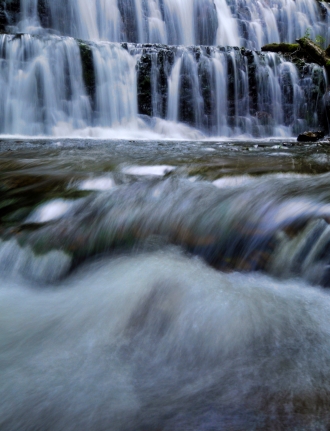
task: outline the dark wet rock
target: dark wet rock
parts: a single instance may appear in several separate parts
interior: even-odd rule
[[[196,124],[197,119],[196,116],[197,113],[194,104],[194,100],[196,100],[196,91],[198,83],[194,82],[194,77],[191,72],[192,65],[188,58],[190,57],[184,56],[182,65],[181,74],[181,83],[179,103],[179,121],[190,124]],[[198,62],[200,58],[200,51],[195,53],[195,57]]]
[[[90,97],[93,106],[95,102],[95,91],[96,83],[95,72],[94,67],[93,54],[91,46],[83,41],[78,40],[79,50],[80,48],[81,61],[83,73],[83,77],[87,93]]]
[[[47,0],[38,0],[38,14],[40,22],[42,26],[42,27],[46,28],[50,27],[51,24],[50,19],[50,13],[49,8],[47,2]]]
[[[293,62],[297,67],[301,75],[304,76],[307,65],[308,68],[308,63],[315,63],[325,68],[328,74],[330,73],[330,45],[325,51],[316,43],[307,37],[304,37],[296,40],[297,43],[292,44],[286,43],[271,43],[266,45],[261,48],[262,51],[276,52],[281,54],[289,61]],[[324,116],[324,109],[319,118],[323,117],[322,124],[325,124],[325,128],[328,129],[328,122]],[[325,90],[321,88],[317,97],[323,97]],[[308,124],[312,123],[306,118]]]
[[[168,93],[168,81],[174,62],[176,48],[158,44],[143,44],[140,49],[138,44],[131,50],[142,49],[142,54],[137,64],[137,83],[138,105],[138,111],[140,115],[155,116],[162,118],[166,117]],[[156,97],[156,100],[152,99]]]
[[[259,83],[257,79],[258,69],[264,62],[264,54],[237,47],[192,46],[187,48],[182,54],[182,62],[180,74],[180,88],[178,117],[180,121],[202,130],[213,131],[217,122],[213,108],[216,104],[216,93],[213,91],[217,84],[213,61],[216,52],[221,52],[227,55],[227,85],[228,115],[227,120],[230,127],[237,127],[237,114],[243,119],[246,114],[246,106],[249,105],[249,114],[256,119],[256,124],[269,128],[269,134],[274,124],[271,104],[265,99],[260,107]],[[142,52],[137,64],[138,113],[142,115],[166,118],[168,102],[168,79],[171,74],[175,58],[181,48],[157,44],[132,44],[128,45],[121,45],[131,53]],[[292,44],[299,54],[285,53],[286,60],[295,63],[301,78],[301,85],[306,97],[310,102],[310,114],[301,112],[301,117],[309,128],[326,128],[325,110],[322,101],[325,88],[322,70],[318,71],[314,65],[306,63],[302,50],[298,44]],[[293,107],[294,103],[294,91],[290,69],[287,67],[282,70],[281,82],[285,125],[293,127],[293,131],[298,134],[302,129],[295,128],[294,123],[296,112]],[[248,75],[248,98],[245,85],[238,85],[235,77],[240,69]],[[192,73],[193,68],[197,68],[197,74]],[[311,74],[311,80],[304,79]],[[317,120],[313,114],[317,111]]]
[[[7,28],[7,26],[15,24],[17,22],[20,11],[20,0],[4,0],[0,2],[0,33],[5,33]]]
[[[20,230],[17,224],[23,223],[24,219],[30,214],[32,210],[45,201],[59,198],[63,199],[76,199],[87,195],[88,193],[67,188],[68,178],[53,177],[45,175],[23,174],[15,174],[2,172],[0,176],[0,193],[1,197],[0,206],[0,230],[9,227],[14,228],[15,232]],[[26,229],[31,230],[31,226],[24,226],[28,228]],[[5,170],[3,163],[1,168]]]
[[[152,60],[150,55],[145,54],[141,56],[137,66],[138,73],[137,75],[138,101],[138,109],[140,114],[149,116],[153,116],[152,103],[152,93],[151,78]]]
[[[307,37],[304,37],[296,40],[304,52],[306,56],[308,61],[313,62],[321,66],[325,67],[329,74],[330,68],[330,58],[328,54],[329,53],[328,46],[327,50],[323,50],[319,45]]]
[[[6,28],[7,22],[6,12],[3,5],[4,4],[0,5],[0,33],[4,33]]]
[[[322,1],[318,0],[317,3],[321,12],[321,13],[323,20],[327,20],[328,16],[328,9],[325,5],[324,3],[328,2],[328,0],[324,0]]]
[[[324,138],[325,135],[323,131],[306,131],[306,132],[299,134],[297,140],[299,142],[316,142],[321,139]]]
[[[330,87],[328,87],[325,91],[323,99],[324,100],[325,110],[325,116],[326,118],[324,122],[326,124],[330,124]]]

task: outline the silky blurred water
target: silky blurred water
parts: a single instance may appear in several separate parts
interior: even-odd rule
[[[176,250],[165,249],[161,252],[120,258],[86,267],[55,287],[43,290],[16,280],[2,281],[0,293],[1,321],[0,351],[1,383],[0,425],[2,430],[68,429],[164,430],[291,429],[327,429],[329,418],[329,297],[327,292],[310,288],[300,281],[285,283],[260,275],[225,274],[210,269],[199,260],[185,257]]]
[[[0,142],[0,431],[71,430],[162,431],[173,430],[327,430],[330,424],[329,405],[330,400],[329,283],[330,206],[328,144],[298,145],[292,141],[204,142],[44,140],[24,141],[10,140]]]

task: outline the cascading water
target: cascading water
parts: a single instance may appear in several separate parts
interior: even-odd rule
[[[91,121],[91,109],[83,81],[81,63],[75,60],[79,55],[79,48],[74,39],[56,37],[39,39],[28,35],[20,36],[0,36],[1,67],[0,82],[0,91],[1,97],[0,106],[1,113],[0,126],[2,134],[46,135],[53,133],[53,127],[69,121],[73,128],[80,128]]]
[[[310,62],[298,45],[290,45],[289,55],[258,51],[266,42],[291,42],[307,33],[315,40],[329,42],[328,4],[312,0],[2,0],[0,10],[0,431],[297,431],[330,429],[330,297],[326,288],[330,288],[330,152],[328,142],[298,143],[291,138],[306,129],[323,127],[328,130],[329,94],[327,70]]]
[[[127,125],[135,131],[150,124],[143,115],[176,123],[185,123],[206,136],[237,136],[245,134],[257,137],[291,135],[302,131],[307,127],[316,127],[322,119],[323,109],[322,89],[326,87],[326,78],[319,66],[303,66],[300,71],[292,64],[276,54],[268,53],[261,54],[242,49],[207,47],[192,48],[134,45],[122,46],[118,44],[100,43],[88,45],[73,39],[54,36],[2,35],[0,52],[2,73],[0,84],[1,108],[0,132],[4,134],[33,135],[91,135],[100,133],[100,129],[123,128]],[[90,60],[89,66],[85,58],[86,52]],[[82,63],[75,61],[81,57]]]
[[[255,137],[292,136],[309,127],[317,127],[324,122],[325,113],[322,94],[327,85],[326,78],[316,66],[293,65],[277,55],[248,51],[269,42],[291,41],[308,31],[312,37],[321,36],[328,40],[328,5],[310,0],[296,1],[254,2],[248,5],[244,1],[227,4],[225,0],[180,1],[166,0],[101,0],[39,1],[33,0],[11,1],[7,0],[1,5],[6,31],[34,34],[36,36],[2,36],[1,60],[3,73],[0,91],[2,95],[0,134],[30,135],[105,136],[115,130],[129,128],[132,132],[125,135],[138,137],[147,130],[156,137],[183,137],[236,136],[247,135]],[[244,46],[244,49],[223,49],[212,45]],[[172,46],[127,44],[126,42],[168,44]],[[54,34],[71,36],[95,42],[82,42]],[[81,64],[76,63],[78,47],[81,55]],[[193,48],[187,45],[208,45]]]
[[[1,195],[0,222],[0,431],[44,429],[82,431],[112,429],[126,431],[154,431],[271,429],[300,431],[307,428],[326,431],[330,423],[329,350],[329,293],[306,283],[329,286],[330,197],[329,172],[316,176],[311,173],[325,169],[324,158],[330,158],[328,145],[307,147],[302,161],[300,147],[250,143],[150,142],[44,140],[35,144],[13,140],[0,143],[0,173]],[[267,172],[271,175],[242,175],[242,172]],[[292,173],[273,174],[277,166]]]
[[[137,119],[136,76],[136,70],[135,72],[136,61],[133,57],[129,56],[125,50],[115,45],[100,45],[93,49],[93,55],[95,67],[95,78],[96,90],[95,94],[96,106],[96,124],[105,127],[112,127],[121,124],[132,123]]]
[[[328,18],[324,16],[328,8],[326,3],[319,4],[315,1],[303,0],[298,2],[293,0],[253,1],[236,0],[230,3],[223,0],[148,0],[143,2],[139,0],[97,0],[92,2],[88,0],[22,0],[22,8],[13,20],[20,31],[41,33],[46,28],[71,36],[90,40],[125,41],[137,43],[158,43],[178,45],[221,45],[244,46],[251,49],[258,49],[266,43],[283,41],[292,42],[310,29],[311,36],[321,35],[328,40]]]

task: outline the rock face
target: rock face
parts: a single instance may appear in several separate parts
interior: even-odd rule
[[[2,0],[0,3],[0,33],[4,33],[6,31],[7,27],[8,26],[12,25],[18,21],[19,13],[20,15],[21,4],[20,0]]]
[[[174,63],[175,55],[175,48],[164,45],[152,44],[141,45],[140,51],[142,54],[137,65],[137,85],[138,109],[140,114],[150,116],[156,116],[162,118],[166,117],[168,93],[168,80]],[[134,47],[130,44],[130,51],[133,55],[136,50],[139,50],[139,46]]]
[[[83,74],[83,77],[86,89],[91,101],[92,107],[95,103],[95,92],[96,82],[94,65],[93,58],[93,53],[90,45],[85,43],[84,41],[78,41],[81,58]]]
[[[297,141],[300,142],[316,142],[321,139],[324,138],[325,134],[323,131],[307,131],[303,133],[298,135]]]
[[[195,46],[189,47],[155,44],[99,43],[55,36],[20,35],[3,35],[0,39],[0,59],[5,64],[13,60],[22,49],[27,54],[23,62],[19,56],[14,64],[15,68],[9,74],[9,68],[4,68],[2,81],[4,98],[4,107],[9,106],[6,101],[10,96],[9,88],[15,93],[16,82],[22,70],[31,74],[31,79],[24,82],[25,88],[17,98],[18,105],[22,102],[22,94],[29,95],[25,104],[31,104],[31,121],[14,124],[0,120],[0,131],[11,133],[49,133],[55,125],[60,111],[62,118],[78,127],[87,127],[97,125],[108,127],[126,120],[136,119],[139,114],[149,124],[164,124],[157,119],[183,123],[193,127],[207,136],[235,136],[245,133],[255,137],[275,136],[282,132],[296,136],[306,130],[325,129],[327,104],[325,100],[326,82],[322,67],[312,64],[308,64],[301,60],[295,64],[275,53],[253,51],[236,47]],[[45,80],[30,67],[37,55],[43,57],[45,66],[42,70],[45,77],[50,73],[59,80],[62,89],[60,94],[59,85],[53,90],[43,84]],[[45,129],[43,115],[48,115]],[[37,82],[37,87],[31,86],[30,82]],[[55,103],[47,104],[52,97]],[[81,63],[76,61],[80,54]],[[70,105],[74,110],[67,109]]]
[[[168,114],[169,103],[173,102],[169,93],[169,80],[174,80],[175,68],[179,67],[178,86],[178,113],[177,120],[212,134],[221,133],[221,126],[233,128],[240,127],[244,130],[249,122],[254,136],[271,135],[273,127],[280,122],[284,125],[293,128],[293,133],[300,133],[297,117],[304,121],[304,129],[322,127],[326,121],[323,97],[326,87],[322,69],[300,60],[293,67],[292,62],[283,62],[277,57],[244,49],[225,47],[190,47],[186,48],[161,45],[132,45],[128,47],[131,53],[140,51],[141,55],[137,63],[137,71],[138,113],[145,115],[166,118]],[[280,92],[278,102],[282,105],[275,109],[273,95],[269,94],[267,87],[275,75],[281,75],[276,83]],[[298,84],[301,100],[308,100],[308,104],[300,104],[296,89]],[[274,75],[268,75],[269,68],[273,70]]]
[[[305,89],[306,97],[316,100],[317,97],[322,101],[322,105],[318,104],[315,105],[318,118],[320,119],[318,128],[320,127],[328,132],[330,121],[330,94],[325,83],[324,74],[329,80],[330,74],[330,46],[324,50],[317,44],[307,37],[304,37],[297,40],[297,44],[279,43],[274,43],[266,45],[262,47],[262,52],[274,52],[279,53],[289,61],[295,64],[301,76],[303,77],[310,73],[310,68],[313,63],[325,68],[318,71],[312,72],[311,77],[313,81],[313,88]],[[314,115],[313,111],[310,108],[309,113],[310,118]]]
[[[82,39],[112,41],[126,50],[136,61],[136,75],[132,77],[136,85],[131,92],[134,96],[134,105],[128,118],[138,115],[184,123],[197,129],[206,135],[218,135],[231,136],[245,133],[255,137],[271,136],[282,132],[296,136],[302,131],[323,128],[327,131],[330,115],[330,96],[327,92],[323,70],[309,63],[316,63],[330,72],[330,48],[324,51],[307,37],[299,38],[296,43],[272,43],[262,46],[262,53],[244,48],[214,46],[220,42],[224,44],[243,44],[247,47],[260,47],[261,40],[255,41],[252,36],[257,11],[255,1],[251,0],[248,8],[244,2],[235,0],[222,4],[229,7],[227,12],[223,9],[223,16],[219,13],[220,1],[210,0],[191,0],[189,8],[183,9],[188,15],[182,18],[182,5],[176,6],[169,0],[160,0],[158,12],[151,17],[150,5],[154,0],[141,0],[140,5],[134,0],[120,0],[109,3],[98,1],[89,12],[97,14],[85,22],[88,13],[84,14],[80,2],[73,0],[3,0],[0,4],[0,32],[36,32],[41,37],[54,34],[68,35]],[[101,81],[96,69],[94,55],[97,44],[76,39],[79,45],[85,87],[90,103],[84,116],[93,122],[95,111],[101,109],[97,102],[97,81]],[[240,39],[228,34],[219,38],[219,32],[225,12],[238,22]],[[328,15],[327,8],[319,3],[320,10],[311,33],[323,35]],[[287,27],[294,28],[295,17],[288,23],[283,10],[277,24],[281,37],[273,37],[278,40],[287,40]],[[120,123],[123,110],[118,108],[116,122]],[[192,31],[189,37],[183,33],[190,25]],[[159,40],[169,45],[157,43],[135,43]],[[114,14],[111,19],[103,14],[107,10]],[[106,114],[99,112],[98,117],[106,119]],[[268,52],[281,53],[281,57],[272,55]],[[313,16],[306,12],[306,20]],[[95,26],[88,25],[95,19]],[[104,126],[112,125],[104,120]],[[189,46],[191,40],[196,46]]]
[[[304,52],[308,60],[315,63],[325,67],[329,74],[330,68],[330,62],[329,51],[328,46],[327,50],[323,50],[318,44],[314,43],[310,38],[304,37],[305,38],[297,39],[297,41]]]
[[[321,48],[318,44],[314,42],[308,37],[302,37],[304,38],[297,39],[297,43],[292,44],[286,43],[271,43],[263,46],[261,49],[264,52],[273,52],[280,53],[290,58],[294,62],[300,61],[298,60],[303,60],[308,63],[315,63],[326,68],[329,74],[330,68],[330,44],[325,50]]]

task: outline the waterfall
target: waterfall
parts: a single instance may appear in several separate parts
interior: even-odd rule
[[[0,5],[0,431],[305,431],[330,431],[330,295],[330,228],[330,140],[323,135],[330,130],[330,62],[311,63],[307,37],[293,44],[295,38],[309,35],[316,43],[329,42],[329,5],[319,0],[1,0]],[[322,129],[313,136],[324,136],[320,142],[297,142],[297,133]],[[285,53],[265,52],[264,43],[290,41]]]
[[[96,109],[95,113],[96,117],[96,124],[105,127],[112,127],[120,124],[131,123],[135,121],[137,117],[136,86],[136,72],[135,70],[136,60],[118,45],[108,44],[93,47],[93,54],[96,76]]]
[[[277,54],[255,52],[266,42],[291,41],[308,31],[312,37],[321,36],[328,41],[328,5],[311,0],[274,0],[271,4],[266,1],[222,0],[58,0],[6,0],[0,8],[2,23],[9,34],[1,36],[0,66],[2,72],[0,80],[0,134],[14,135],[81,136],[99,136],[109,129],[153,132],[161,128],[160,138],[173,137],[173,127],[184,128],[183,139],[192,133],[200,138],[249,136],[255,138],[274,136],[294,136],[307,128],[318,127],[324,123],[325,111],[323,96],[327,83],[327,78],[320,67],[299,62],[295,64]]]
[[[71,128],[82,128],[91,121],[91,107],[83,83],[81,62],[75,60],[79,55],[79,47],[74,39],[54,37],[40,39],[29,35],[15,36],[1,35],[0,40],[0,110],[1,114],[0,123],[0,129],[2,134],[35,135],[45,135],[53,133],[53,128],[63,123],[70,123]]]
[[[16,19],[16,24],[21,32],[41,32],[43,27],[66,35],[89,40],[125,41],[136,43],[158,43],[178,45],[220,45],[243,46],[250,49],[258,49],[266,43],[282,41],[291,42],[309,31],[313,39],[320,34],[329,42],[328,7],[326,3],[319,4],[314,0],[274,0],[270,3],[266,0],[235,0],[231,2],[224,0],[95,0],[43,0],[38,2],[34,0],[21,0],[21,12]]]
[[[291,135],[303,130],[306,126],[317,126],[322,114],[323,103],[319,90],[327,84],[320,66],[303,66],[303,78],[296,66],[274,53],[262,54],[242,49],[210,47],[167,47],[156,45],[115,44],[106,42],[87,44],[68,37],[19,35],[3,35],[0,40],[1,78],[0,85],[1,103],[0,133],[5,134],[28,135],[57,135],[82,133],[78,131],[94,127],[109,128],[130,126],[135,129],[149,117],[187,124],[207,136],[237,136],[245,134],[257,137]],[[90,64],[86,64],[88,55]],[[82,63],[76,60],[82,57]],[[94,81],[88,84],[87,79]]]

